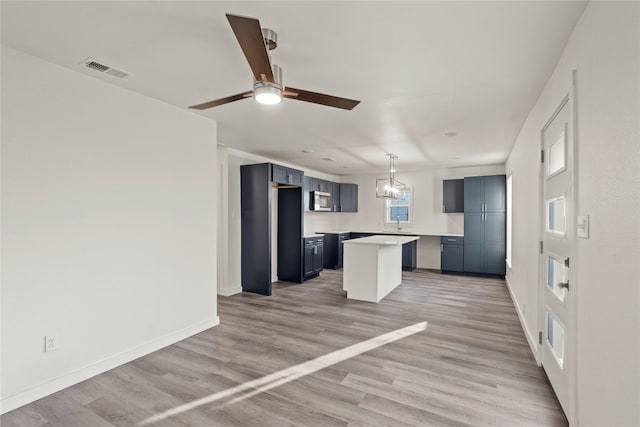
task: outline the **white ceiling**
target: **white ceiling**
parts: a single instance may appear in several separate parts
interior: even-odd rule
[[[272,53],[272,61],[283,67],[284,85],[363,101],[352,112],[287,99],[277,106],[265,106],[248,99],[196,113],[218,121],[218,141],[231,147],[333,174],[355,174],[381,171],[388,167],[386,152],[398,154],[397,170],[494,164],[504,162],[527,115],[537,99],[586,4],[580,1],[362,2],[158,2],[152,1],[18,2],[2,1],[2,44],[182,108],[250,90],[253,77],[225,16],[225,12],[259,18],[262,25],[278,32],[279,46]],[[78,64],[88,57],[133,74],[122,80],[82,68]],[[449,131],[458,132],[456,137],[442,136]],[[321,160],[326,157],[336,158],[331,162]],[[301,149],[315,150],[306,155]]]

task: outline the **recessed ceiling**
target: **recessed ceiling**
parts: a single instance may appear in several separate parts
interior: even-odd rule
[[[553,69],[586,3],[581,1],[483,2],[191,2],[175,1],[42,2],[2,1],[2,43],[21,51],[216,120],[220,144],[333,174],[357,174],[383,171],[387,166],[386,152],[398,154],[398,170],[495,164],[504,162],[525,119]],[[225,16],[225,12],[253,17],[278,33],[278,48],[271,52],[273,62],[282,66],[284,85],[363,101],[354,110],[349,111],[285,99],[280,105],[260,105],[250,98],[203,111],[188,110],[187,106],[251,90],[253,76]],[[80,65],[87,57],[132,74],[121,80]],[[456,137],[444,136],[455,129]]]

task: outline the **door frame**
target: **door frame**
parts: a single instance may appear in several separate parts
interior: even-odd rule
[[[574,238],[572,245],[571,266],[569,270],[569,283],[573,284],[570,291],[571,295],[567,304],[567,322],[571,322],[566,328],[572,332],[567,335],[567,350],[568,400],[568,407],[565,413],[570,425],[578,425],[578,402],[577,369],[578,362],[577,349],[577,337],[579,328],[577,314],[577,304],[579,296],[579,286],[574,285],[579,282],[577,275],[578,258],[576,228],[576,221],[579,210],[578,201],[578,184],[577,180],[578,164],[578,133],[577,96],[577,70],[573,69],[571,75],[569,90],[561,99],[556,108],[540,130],[539,149],[544,151],[544,132],[558,115],[562,108],[566,106],[570,109],[569,113],[571,132],[571,141],[573,152],[571,170],[571,196],[568,200],[572,207],[570,214],[571,216],[568,226],[573,228]],[[544,291],[543,286],[545,274],[545,266],[541,250],[538,254],[538,279],[537,283],[538,301],[538,323],[540,338],[536,356],[539,366],[543,367],[544,333],[546,326],[544,303]],[[539,165],[539,191],[538,210],[540,214],[538,233],[540,244],[542,244],[546,221],[546,204],[544,198],[545,163],[541,161]]]

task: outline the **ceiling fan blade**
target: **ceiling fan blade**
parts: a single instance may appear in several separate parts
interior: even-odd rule
[[[188,107],[188,108],[202,110],[214,107],[246,98],[253,96],[253,91],[249,91],[239,94],[233,95],[228,97],[215,100],[200,104]]]
[[[360,103],[360,101],[344,98],[298,89],[290,87],[286,87],[282,97],[314,103],[347,110],[351,110]]]
[[[265,44],[260,23],[258,19],[229,14],[226,14],[228,20],[253,73],[254,77],[257,81],[275,82],[268,53]]]

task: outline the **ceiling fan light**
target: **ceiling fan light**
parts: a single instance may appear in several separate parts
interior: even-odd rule
[[[254,97],[257,102],[270,105],[280,103],[282,99],[282,90],[278,87],[266,85],[254,87]]]

